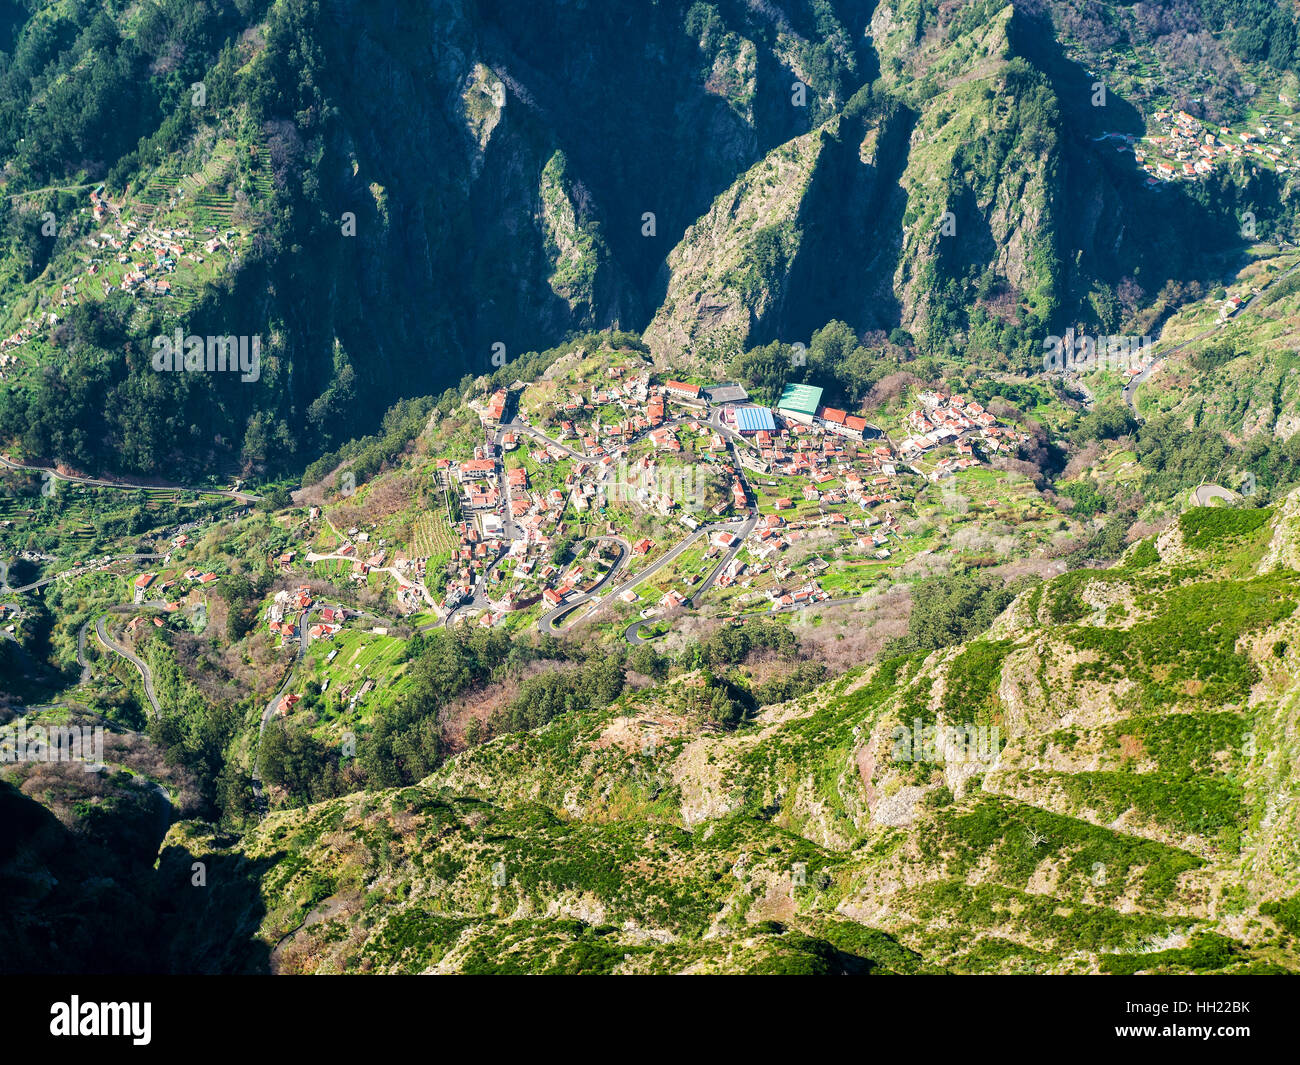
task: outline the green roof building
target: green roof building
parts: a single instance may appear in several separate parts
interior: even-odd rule
[[[777,406],[778,412],[804,424],[812,424],[814,416],[820,407],[823,390],[820,386],[801,384],[790,384],[785,386]]]

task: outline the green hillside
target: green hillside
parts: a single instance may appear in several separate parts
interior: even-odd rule
[[[276,971],[473,972],[971,972],[1268,972],[1300,966],[1288,928],[1270,915],[1294,890],[1298,809],[1288,781],[1294,757],[1298,496],[1274,512],[1193,510],[1158,540],[1139,543],[1114,570],[1080,570],[1021,595],[985,637],[939,652],[888,659],[761,711],[734,730],[711,727],[690,708],[703,677],[689,671],[595,711],[569,714],[532,733],[506,735],[455,759],[415,787],[348,797],[269,818],[232,848],[199,824],[177,825],[164,843],[164,869],[183,854],[240,862],[263,915],[246,930],[269,949]],[[978,739],[944,735],[953,725],[989,729]],[[937,740],[905,736],[917,726],[940,729]]]

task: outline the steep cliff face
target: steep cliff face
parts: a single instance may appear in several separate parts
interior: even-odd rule
[[[659,360],[715,364],[746,348],[775,339],[804,340],[833,317],[856,323],[863,329],[888,329],[898,324],[900,312],[891,279],[900,255],[899,229],[907,198],[897,183],[907,157],[907,139],[913,116],[907,108],[886,105],[882,111],[856,107],[770,154],[717,199],[707,214],[689,229],[667,259],[667,293],[644,337]]]
[[[923,51],[909,56],[909,75],[927,60],[934,67],[928,76],[943,87],[924,107],[912,135],[908,163],[901,180],[908,199],[901,260],[895,276],[904,327],[939,344],[945,331],[963,331],[972,282],[988,277],[1006,286],[1018,297],[1017,320],[1027,313],[1044,322],[1055,317],[1060,270],[1055,245],[1059,238],[1055,208],[1060,148],[1060,119],[1045,80],[1014,55],[1008,32],[1013,13],[1009,6],[965,40],[960,60],[949,67]],[[887,13],[878,10],[877,17],[888,24]]]
[[[551,290],[567,304],[567,321],[570,327],[588,330],[618,328],[638,320],[640,313],[639,303],[618,263],[612,258],[589,190],[572,176],[564,152],[556,152],[547,162],[540,179],[541,220],[544,232],[546,258],[552,269],[547,279]]]
[[[73,12],[58,26],[90,60],[122,59],[122,70],[107,65],[125,93],[140,69],[159,101],[138,117],[142,146],[125,157],[110,143],[86,147],[90,179],[107,177],[111,196],[130,207],[152,188],[175,188],[177,157],[193,173],[238,160],[221,218],[238,212],[251,231],[235,266],[180,299],[126,308],[117,332],[74,323],[71,346],[102,368],[94,392],[113,398],[83,411],[89,430],[57,425],[39,441],[79,465],[157,471],[178,461],[157,442],[175,433],[165,428],[141,441],[103,411],[142,408],[139,393],[159,391],[132,359],[93,357],[111,350],[147,351],[150,335],[180,325],[195,332],[263,334],[268,340],[267,371],[257,390],[165,387],[146,404],[174,411],[198,440],[236,440],[224,463],[288,470],[368,427],[399,396],[433,393],[496,367],[492,359],[545,349],[572,332],[611,327],[643,329],[663,296],[662,265],[670,249],[723,191],[762,157],[829,119],[861,81],[865,49],[840,19],[862,19],[859,2],[817,7],[675,2],[634,6],[548,0],[525,7],[489,0],[387,5],[270,0],[200,17],[192,27],[173,9],[122,14],[109,33]],[[55,65],[35,21],[19,35],[22,68]],[[17,187],[57,184],[56,163],[24,154],[26,172],[10,174]],[[49,282],[78,272],[76,235],[50,255]],[[180,77],[205,85],[201,107],[178,94]],[[759,286],[749,287],[756,317],[768,312]],[[174,56],[150,67],[144,48]]]
[[[669,278],[665,298],[644,337],[657,359],[670,363],[678,353],[713,365],[750,345],[756,325],[779,315],[804,233],[798,219],[829,133],[819,129],[794,140],[768,155],[718,198],[702,219],[690,227],[667,260]]]
[[[1152,193],[1130,157],[1118,157],[1101,134],[1142,131],[1142,117],[1119,95],[1096,97],[1095,79],[1065,56],[1049,22],[991,1],[947,6],[938,11],[913,0],[876,5],[866,30],[881,77],[836,108],[836,119],[822,124],[816,157],[808,157],[804,137],[779,149],[800,159],[797,212],[790,203],[743,202],[750,185],[744,178],[732,186],[668,256],[666,294],[645,337],[661,358],[710,358],[754,342],[801,340],[832,317],[844,319],[860,331],[903,326],[927,348],[984,361],[1032,363],[1046,335],[1075,320],[1100,330],[1118,327],[1114,314],[1099,311],[1096,294],[1127,281],[1149,299],[1170,279],[1190,280],[1204,270],[1205,256],[1232,243],[1230,211],[1238,196],[1230,184],[1212,193],[1175,187]],[[736,286],[734,259],[747,256],[758,283]],[[784,240],[751,244],[764,221]],[[776,158],[756,173],[781,167]]]
[[[434,393],[516,356],[592,328],[642,329],[660,361],[714,365],[750,343],[804,340],[833,317],[861,332],[904,327],[926,349],[990,363],[1035,364],[1045,335],[1075,322],[1105,332],[1119,327],[1114,291],[1122,282],[1138,305],[1151,304],[1167,281],[1205,274],[1211,255],[1237,241],[1234,213],[1243,202],[1286,200],[1276,176],[1242,176],[1151,193],[1132,159],[1097,140],[1102,132],[1138,130],[1142,120],[1117,92],[1092,107],[1092,77],[1066,57],[1056,28],[1035,13],[987,0],[937,5],[928,0],[607,4],[575,0],[450,0],[434,5],[266,0],[203,15],[191,42],[182,12],[124,11],[111,35],[70,13],[66,33],[121,94],[143,76],[155,100],[134,119],[144,140],[127,153],[118,132],[82,152],[85,174],[60,161],[87,125],[75,109],[47,131],[23,126],[29,100],[16,99],[0,132],[18,144],[9,179],[16,190],[103,178],[128,205],[189,173],[234,165],[225,208],[251,230],[236,264],[198,282],[195,292],[145,305],[113,295],[113,313],[75,315],[51,361],[76,366],[72,378],[38,403],[56,424],[34,436],[74,464],[156,472],[183,459],[167,447],[181,426],[195,441],[236,440],[223,463],[288,471],[372,425],[397,397]],[[238,391],[152,380],[142,367],[151,336],[179,325],[205,332],[263,334],[273,342],[259,389]],[[14,325],[80,270],[78,231],[51,248],[37,240],[8,266]],[[35,24],[21,33],[14,63],[34,76],[58,67]],[[22,410],[0,427],[16,436],[41,418]],[[178,91],[193,78],[208,86],[201,108]],[[25,234],[40,216],[35,198],[13,224]],[[35,156],[23,135],[60,142]],[[166,426],[148,410],[176,411]],[[11,94],[34,83],[8,78]],[[27,291],[34,271],[46,289]]]

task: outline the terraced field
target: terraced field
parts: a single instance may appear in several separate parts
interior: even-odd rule
[[[447,520],[445,511],[436,510],[421,512],[415,520],[411,548],[413,556],[419,558],[430,558],[447,555],[453,550],[457,541]]]
[[[408,668],[406,642],[400,639],[372,633],[353,624],[329,639],[314,641],[308,654],[307,667],[301,675],[304,683],[308,680],[324,685],[328,682],[325,704],[330,710],[322,723],[335,730],[344,724],[357,724],[370,720],[376,705],[389,705],[411,687],[406,672]],[[372,681],[374,686],[363,699],[353,703],[351,699],[366,681]],[[329,655],[335,651],[339,652],[330,660]]]

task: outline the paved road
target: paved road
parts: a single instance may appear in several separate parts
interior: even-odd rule
[[[257,746],[254,755],[251,774],[254,794],[259,810],[264,814],[267,808],[260,775],[260,752],[264,732],[277,704],[293,683],[298,669],[304,658],[309,644],[308,634],[311,624],[311,618],[320,608],[314,605],[299,617],[299,645],[293,664],[280,688],[268,702],[262,713],[259,726]]]
[[[162,600],[152,600],[140,603],[121,604],[109,607],[95,619],[94,623],[97,636],[103,645],[131,663],[142,675],[146,696],[155,713],[161,713],[161,708],[155,692],[152,674],[147,664],[141,659],[109,636],[105,624],[109,614],[135,613],[150,610],[166,612],[168,604]],[[87,620],[78,632],[78,661],[83,666],[82,684],[89,679],[90,668],[84,657],[84,642],[86,630],[91,623]]]
[[[102,614],[95,621],[96,634],[103,645],[128,661],[135,666],[142,676],[145,694],[156,715],[162,712],[154,688],[152,675],[148,666],[144,661],[108,636],[105,625],[107,614]]]
[[[504,533],[507,539],[512,540],[524,539],[523,528],[515,521],[512,509],[513,495],[506,472],[504,461],[505,452],[502,441],[510,427],[503,424],[498,429],[493,438],[495,471],[503,493],[503,503],[500,509],[500,516]]]
[[[593,610],[587,612],[581,620],[588,620],[597,613],[612,599],[616,598],[627,590],[636,586],[676,558],[701,536],[707,535],[719,526],[704,526],[693,532],[654,563],[619,586],[610,591]],[[590,595],[583,595],[562,605],[544,616],[538,623],[546,631],[564,631],[554,626],[554,620],[589,601]]]
[[[1232,506],[1237,503],[1239,498],[1236,494],[1221,486],[1209,484],[1202,484],[1192,491],[1191,497],[1192,505],[1200,507],[1208,507],[1215,498],[1221,500],[1227,505]]]
[[[229,498],[245,503],[257,501],[260,497],[248,492],[164,483],[135,483],[109,479],[100,479],[62,474],[49,467],[17,463],[5,456],[0,454],[0,465],[18,471],[43,473],[57,480],[94,486],[130,490],[154,490],[183,491],[195,494]]]
[[[735,557],[757,524],[758,514],[753,514],[735,530],[736,539],[687,602],[691,609],[697,609],[700,601],[716,582],[725,568]]]
[[[500,438],[507,431],[521,432],[531,436],[540,442],[556,448],[560,450],[572,458],[584,461],[594,461],[592,457],[548,437],[529,424],[516,419],[508,423],[503,424],[499,429],[497,435],[498,443]]]
[[[542,631],[554,634],[565,631],[555,624],[559,619],[580,607],[596,600],[601,600],[600,590],[625,568],[631,557],[631,545],[624,537],[613,535],[604,535],[593,538],[599,543],[613,543],[619,548],[620,556],[609,569],[592,588],[545,614],[539,619],[537,625]],[[619,588],[609,594],[616,595],[623,589]]]
[[[594,607],[572,622],[570,626],[592,619],[611,600],[646,580],[661,568],[673,562],[700,537],[723,531],[733,532],[737,538],[686,604],[693,610],[739,551],[757,524],[759,513],[756,504],[747,503],[748,516],[740,523],[730,522],[705,525],[692,532],[654,563],[603,597],[597,596],[598,589],[606,583],[613,571],[593,590],[563,604],[539,618],[538,626],[544,631],[554,633],[564,631],[554,623],[595,598],[600,600]],[[728,450],[737,477],[744,488],[748,499],[755,498],[746,478],[736,450],[737,439],[748,446],[748,442],[718,423],[717,427],[726,435]],[[720,420],[720,410],[715,410],[709,418],[686,418],[673,421],[709,421],[711,425],[715,416]]]
[[[1128,382],[1123,391],[1123,400],[1135,414],[1137,413],[1136,396],[1138,388],[1146,381],[1161,362],[1169,356],[1214,334],[1253,308],[1266,291],[1275,284],[1299,270],[1300,263],[1297,263],[1279,275],[1257,292],[1246,302],[1232,319],[1224,320],[1217,320],[1213,326],[1169,348],[1154,353],[1150,364]]]
[[[736,619],[769,617],[779,613],[793,612],[815,608],[825,608],[860,602],[863,597],[859,594],[848,596],[838,596],[806,603],[784,605],[757,611],[742,611],[735,614]],[[652,625],[657,619],[638,619],[625,628],[624,637],[629,644],[635,645],[647,643],[662,636],[644,637],[640,636],[640,629],[644,626]]]
[[[11,194],[8,198],[11,203],[21,199],[35,197],[50,192],[75,192],[83,190],[96,188],[99,183],[94,182],[73,185],[51,185]]]
[[[744,475],[743,467],[739,460],[734,441],[728,439],[728,447],[737,477],[745,491],[749,516],[738,529],[736,539],[714,568],[687,602],[692,609],[698,608],[699,602],[721,575],[726,567],[735,557],[756,526],[759,516],[759,512],[756,503],[749,501],[757,499]]]
[[[603,536],[592,538],[600,542],[617,542],[623,551],[622,556],[595,587],[541,616],[537,623],[539,630],[553,634],[566,631],[555,623],[595,600],[597,606],[569,625],[594,616],[610,598],[621,594],[673,561],[699,537],[717,531],[732,531],[738,534],[737,540],[692,598],[692,605],[713,585],[756,525],[758,514],[756,506],[749,505],[749,518],[738,526],[734,522],[710,524],[697,529],[644,571],[603,597],[599,592],[630,562],[630,544],[621,536]],[[495,449],[494,456],[505,502],[500,516],[508,538],[519,539],[523,532],[510,514],[511,493],[504,474],[503,436],[509,431],[527,435],[575,460],[594,463],[599,460],[551,438],[517,417],[499,425],[491,439]],[[725,425],[722,418],[723,406],[666,419],[661,426],[671,428],[694,421],[709,425],[726,441],[733,466],[748,495],[752,496],[736,446],[752,448],[752,444],[735,430]],[[485,609],[490,606],[485,590],[489,575],[498,558],[477,581],[470,598],[449,612],[442,624],[450,627],[460,613]],[[629,445],[639,440],[643,433],[624,441]],[[438,623],[422,626],[422,631],[436,627]]]
[[[47,585],[62,577],[82,574],[104,569],[117,562],[126,561],[138,561],[160,559],[162,555],[150,553],[111,557],[99,565],[72,567],[23,586],[15,588],[10,587],[7,582],[8,564],[4,562],[3,586],[0,590],[6,594],[15,594],[24,593]]]
[[[76,658],[82,670],[79,683],[84,686],[90,682],[92,675],[92,671],[85,656],[85,646],[86,632],[89,622],[82,624],[78,632]]]
[[[670,564],[699,539],[721,531],[735,532],[739,538],[729,553],[733,556],[757,519],[752,517],[739,526],[734,522],[710,524],[696,529],[643,571],[639,572],[601,598],[600,602],[580,619],[573,622],[590,620],[610,602],[626,591],[642,583],[663,567]],[[545,630],[553,632],[565,631],[553,625],[554,620],[589,602],[595,592],[568,601],[542,617],[537,624]],[[724,558],[722,565],[730,559]]]
[[[506,553],[501,553],[489,563],[472,588],[470,598],[460,603],[449,611],[444,619],[421,626],[419,631],[427,631],[440,627],[452,628],[458,614],[489,609],[491,605],[486,589],[492,570],[506,557]]]
[[[629,644],[636,645],[647,643],[653,639],[660,638],[663,634],[659,636],[647,638],[641,637],[639,633],[641,628],[646,625],[652,624],[651,620],[638,618],[627,627],[624,633],[624,638]]]
[[[413,588],[420,594],[430,608],[436,609],[436,605],[423,582],[414,580],[400,572],[394,564],[389,566],[375,566],[370,568],[370,573],[386,573],[392,576],[401,588]],[[334,552],[319,554],[308,550],[305,556],[306,561],[309,565],[318,561],[340,561],[352,563],[362,560],[355,556],[348,556]]]

